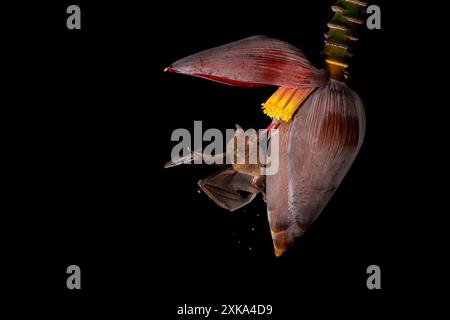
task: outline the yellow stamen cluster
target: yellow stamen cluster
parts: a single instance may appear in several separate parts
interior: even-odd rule
[[[306,98],[307,98],[314,89],[315,88],[296,89],[280,87],[266,102],[262,104],[264,113],[273,118],[289,122],[295,112]]]

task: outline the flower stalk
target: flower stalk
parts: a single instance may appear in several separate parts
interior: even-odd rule
[[[358,40],[356,33],[358,26],[364,23],[362,16],[367,3],[362,1],[354,0],[339,0],[331,8],[335,14],[332,19],[327,25],[330,30],[325,35],[325,42],[324,51],[326,64],[331,78],[342,81],[346,80],[347,74],[345,70],[348,66],[349,59],[352,55],[351,50],[352,43]]]

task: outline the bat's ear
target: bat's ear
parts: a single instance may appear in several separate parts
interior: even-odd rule
[[[248,87],[272,85],[290,88],[302,88],[321,87],[326,81],[328,73],[324,70],[317,70],[307,59],[301,51],[289,43],[279,40],[264,36],[254,36],[197,53],[177,61],[165,69],[165,71],[192,75],[231,85]]]
[[[235,137],[240,135],[244,134],[244,130],[243,129],[239,124],[235,124],[236,129],[235,136]]]
[[[237,139],[243,139],[245,136],[245,132],[243,128],[240,125],[236,124],[235,123],[236,129],[234,135],[228,142],[227,147],[227,152],[228,152]],[[247,144],[257,144],[258,142],[259,137],[256,135],[250,135],[246,137],[248,137],[248,140],[242,140]]]

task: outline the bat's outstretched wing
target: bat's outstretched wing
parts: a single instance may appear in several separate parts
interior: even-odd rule
[[[255,177],[247,174],[237,172],[232,169],[225,169],[204,179],[199,180],[198,184],[203,191],[219,206],[230,211],[236,210],[251,202],[255,198],[258,193],[263,191],[255,185]]]
[[[177,166],[183,164],[189,164],[193,162],[203,162],[211,164],[221,164],[225,163],[226,158],[225,157],[225,153],[214,155],[203,154],[202,152],[196,150],[192,150],[189,154],[185,155],[186,156],[179,157],[168,162],[164,165],[164,168],[169,168]]]

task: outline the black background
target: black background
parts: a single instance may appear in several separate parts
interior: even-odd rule
[[[24,4],[14,9],[15,18],[8,25],[5,66],[10,67],[4,107],[13,114],[4,117],[4,142],[9,148],[5,170],[11,177],[6,186],[7,218],[4,246],[9,254],[4,263],[11,270],[5,277],[12,282],[11,297],[29,296],[39,302],[36,306],[61,316],[95,314],[141,314],[151,318],[157,313],[174,320],[179,305],[273,304],[275,319],[299,318],[306,313],[366,317],[371,314],[422,310],[434,313],[447,296],[439,291],[445,288],[448,223],[443,218],[450,212],[447,162],[448,134],[445,77],[445,56],[439,31],[444,31],[437,16],[425,21],[424,11],[413,5],[374,2],[382,8],[382,30],[362,30],[361,39],[355,46],[348,84],[364,99],[367,116],[367,133],[361,152],[334,197],[306,234],[283,257],[275,259],[263,201],[259,198],[233,215],[218,207],[203,194],[197,193],[196,181],[217,170],[211,167],[187,166],[166,170],[161,166],[170,159],[172,130],[179,128],[193,129],[193,120],[203,120],[203,128],[232,128],[236,122],[246,128],[264,128],[271,122],[259,109],[275,88],[246,89],[226,86],[200,79],[163,73],[163,68],[178,59],[201,50],[257,34],[266,34],[286,40],[300,48],[314,64],[321,68],[323,34],[332,15],[329,1],[260,2],[256,1],[189,3],[89,2],[80,1]],[[66,268],[75,263],[82,269],[82,291],[66,290]],[[366,287],[366,268],[373,263],[382,269],[382,290],[369,291]],[[82,12],[82,30],[66,30],[67,5],[79,4]]]

